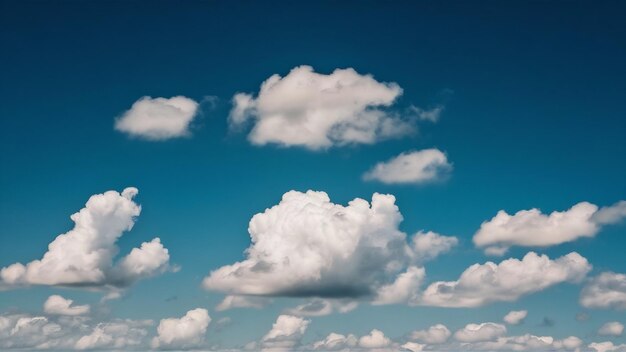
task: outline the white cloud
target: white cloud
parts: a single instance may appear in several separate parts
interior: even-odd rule
[[[431,284],[425,289],[419,304],[424,305],[448,307],[475,307],[497,301],[513,301],[524,295],[539,291],[556,284],[564,282],[580,282],[590,270],[591,266],[585,258],[574,252],[554,260],[544,255],[540,256],[531,251],[521,260],[511,258],[503,261],[499,264],[488,262],[484,264],[474,264],[464,271],[457,281],[440,281]]]
[[[83,316],[56,315],[48,316],[33,316],[21,314],[13,315],[0,315],[0,350],[41,350],[50,349],[54,350],[91,349],[134,349],[145,345],[145,339],[148,333],[146,329],[154,324],[148,320],[128,320],[116,319],[111,321],[97,322]]]
[[[525,310],[521,310],[517,311],[511,311],[504,316],[503,319],[504,322],[510,325],[517,325],[523,322],[524,320],[527,316],[527,311]]]
[[[583,343],[581,339],[573,335],[561,340],[555,339],[550,336],[538,336],[526,334],[519,336],[506,336],[500,337],[492,341],[478,342],[463,346],[467,349],[477,350],[500,351],[508,350],[515,351],[579,351]]]
[[[580,301],[581,305],[587,308],[610,308],[622,310],[626,309],[626,274],[621,274],[610,272],[604,272],[599,275],[586,284],[581,293]]]
[[[113,259],[119,250],[115,242],[127,231],[131,230],[141,209],[133,200],[138,192],[136,188],[129,187],[121,193],[111,191],[91,196],[83,209],[70,217],[75,224],[72,230],[55,238],[48,246],[48,250],[40,260],[35,260],[26,264],[16,263],[0,269],[0,287],[8,288],[23,285],[50,285],[88,287],[102,287],[106,286],[125,287],[137,280],[163,272],[168,268],[169,256],[157,237],[148,243],[143,243],[141,247],[133,249],[129,255],[121,259],[117,266],[113,266]]]
[[[266,306],[270,303],[269,299],[262,297],[246,296],[232,295],[228,295],[214,308],[218,311],[223,311],[232,309],[237,308],[253,308],[258,309],[262,308]]]
[[[341,334],[334,333],[330,333],[324,340],[318,341],[312,344],[312,349],[316,350],[327,351],[336,351],[341,350],[352,349],[356,346],[358,341],[355,335],[350,334],[346,336]]]
[[[422,262],[434,259],[440,255],[449,251],[458,244],[458,238],[451,236],[444,236],[434,232],[430,231],[427,232],[419,231],[411,238],[412,249],[416,259]]]
[[[626,201],[621,201],[611,206],[599,209],[596,205],[586,202],[578,203],[568,210],[560,212],[555,211],[548,215],[543,214],[539,209],[521,210],[511,216],[501,209],[494,218],[483,223],[472,239],[477,247],[484,248],[487,254],[502,255],[512,246],[545,247],[570,242],[582,237],[593,237],[599,232],[603,225],[617,223],[626,216]]]
[[[337,300],[314,298],[307,302],[287,310],[287,313],[296,316],[323,316],[331,314],[337,311],[341,313],[346,313],[355,309],[358,305],[357,301],[347,300]]]
[[[448,340],[451,335],[450,331],[445,325],[441,324],[437,324],[432,326],[425,330],[421,330],[413,331],[410,335],[411,340],[415,340],[421,342],[425,344],[432,345],[443,344]]]
[[[608,322],[601,326],[599,330],[598,329],[598,334],[604,336],[621,336],[624,330],[624,325],[619,322],[613,321],[615,322]]]
[[[371,144],[383,139],[402,136],[415,131],[414,123],[385,112],[381,109],[391,106],[403,90],[395,83],[378,82],[370,75],[362,75],[351,69],[337,69],[330,74],[322,74],[314,72],[311,66],[300,66],[293,69],[284,78],[276,74],[264,81],[256,98],[249,94],[239,93],[234,96],[229,121],[232,127],[239,128],[251,121],[253,126],[248,138],[254,145],[276,144],[284,146],[297,146],[315,150],[336,145],[355,144]]]
[[[306,330],[310,322],[310,321],[299,317],[288,315],[280,315],[277,319],[272,328],[262,339],[261,343],[265,350],[274,350],[279,351],[283,350],[288,351],[299,345],[302,337]]]
[[[607,341],[604,342],[594,343],[589,344],[589,347],[597,352],[626,352],[626,344],[624,344],[616,345],[611,342]]]
[[[67,315],[73,316],[74,315],[83,315],[89,313],[90,309],[90,305],[73,305],[73,300],[65,298],[59,295],[50,295],[44,304],[44,312],[48,314]]]
[[[204,342],[205,334],[211,319],[206,309],[198,308],[188,311],[182,318],[172,318],[162,319],[159,324],[157,329],[158,335],[154,337],[151,344],[152,348],[169,349],[183,349],[198,346]]]
[[[410,183],[417,184],[437,180],[443,177],[452,169],[452,165],[448,161],[446,155],[438,149],[426,149],[426,150],[407,152],[401,154],[385,162],[378,163],[369,171],[363,176],[365,180],[376,180],[388,184],[405,184]]]
[[[377,291],[375,299],[372,303],[376,305],[405,303],[414,301],[419,298],[417,295],[422,282],[425,276],[425,272],[424,268],[410,266],[406,272],[399,274],[394,282],[380,287]]]
[[[374,328],[369,334],[361,337],[358,341],[358,345],[363,348],[374,349],[386,347],[391,345],[391,340],[385,336],[383,332]]]
[[[422,344],[420,344],[413,342],[407,342],[400,346],[405,350],[407,350],[411,352],[419,352],[423,351],[426,346]]]
[[[362,199],[354,199],[346,206],[332,203],[326,193],[310,191],[305,193],[291,191],[284,194],[279,204],[254,216],[250,222],[248,230],[253,244],[246,250],[247,259],[222,267],[210,273],[203,282],[205,288],[237,295],[255,295],[336,298],[375,297],[379,289],[397,281],[399,274],[406,272],[413,273],[417,269],[408,269],[412,264],[422,261],[409,245],[406,234],[397,229],[402,217],[395,203],[395,196],[374,194],[371,204]]]
[[[417,115],[420,120],[424,120],[432,122],[437,122],[439,119],[444,109],[444,106],[437,106],[431,109],[424,109],[413,105],[410,106],[410,110]]]
[[[454,333],[454,337],[457,341],[464,342],[472,342],[491,341],[506,334],[507,330],[505,326],[500,324],[488,322],[487,323],[475,324],[468,324],[463,328],[459,330]]]
[[[115,121],[115,129],[128,134],[132,136],[154,141],[165,140],[189,135],[189,126],[197,112],[198,107],[198,103],[191,99],[181,96],[177,96],[170,98],[153,98],[145,96],[141,98],[134,103],[131,108]]]

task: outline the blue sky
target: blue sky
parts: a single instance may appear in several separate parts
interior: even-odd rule
[[[580,292],[603,272],[626,273],[624,222],[617,220],[579,238],[547,246],[512,246],[504,256],[488,256],[471,241],[483,222],[491,220],[501,209],[512,215],[521,210],[565,211],[582,201],[605,207],[626,199],[626,64],[625,5],[618,1],[497,2],[328,2],[310,3],[260,2],[19,2],[2,1],[0,12],[1,77],[0,182],[0,268],[41,258],[53,240],[74,227],[69,216],[82,209],[90,196],[131,186],[140,189],[134,200],[143,207],[133,229],[118,239],[120,257],[157,236],[170,253],[168,269],[121,289],[121,298],[100,302],[109,288],[68,287],[62,284],[7,285],[0,292],[0,312],[5,316],[45,316],[41,306],[53,293],[92,307],[87,322],[152,319],[146,341],[156,335],[160,319],[182,316],[194,308],[205,308],[212,319],[199,343],[169,347],[238,348],[263,338],[281,313],[315,297],[288,298],[268,293],[272,303],[260,309],[246,308],[215,311],[225,292],[203,288],[202,281],[212,271],[245,259],[244,250],[251,245],[247,226],[252,217],[279,203],[284,192],[313,190],[327,192],[331,202],[345,206],[356,197],[371,201],[373,193],[393,194],[403,219],[398,229],[409,237],[421,230],[457,237],[458,245],[423,265],[426,273],[421,289],[436,281],[454,281],[471,264],[522,257],[531,250],[554,259],[576,251],[593,266],[583,279],[557,283],[509,301],[495,301],[476,307],[452,308],[405,304],[372,305],[370,299],[359,297],[356,310],[303,319],[311,320],[294,348],[303,348],[333,332],[360,337],[377,328],[401,345],[409,333],[441,322],[454,332],[470,323],[498,322],[512,309],[529,312],[522,325],[507,325],[507,336],[530,334],[560,339],[576,335],[587,344],[602,341],[626,344],[624,336],[598,336],[598,328],[609,321],[625,323],[623,306],[581,307]],[[262,106],[259,86],[274,74],[285,77],[303,64],[327,78],[337,69],[352,68],[359,79],[370,73],[376,87],[393,82],[403,90],[387,107],[370,105],[348,116],[353,122],[364,118],[364,111],[381,110],[387,118],[407,121],[416,131],[361,143],[337,140],[319,149],[285,143],[253,143],[250,131],[268,116],[257,106],[240,129],[232,126],[233,95],[248,93]],[[154,141],[113,127],[144,96],[169,98],[180,95],[198,103],[185,136]],[[405,153],[433,148],[444,152],[450,169],[429,182],[387,183],[362,177],[375,165]],[[411,106],[430,111],[442,106],[437,122],[421,120]],[[562,229],[552,227],[545,236],[557,238]],[[158,348],[142,342],[127,349]],[[585,312],[589,319],[578,321],[575,315]],[[227,317],[231,323],[219,327],[218,320]],[[580,230],[580,223],[563,233]]]

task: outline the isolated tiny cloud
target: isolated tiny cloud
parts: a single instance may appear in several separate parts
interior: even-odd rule
[[[363,176],[365,180],[376,180],[388,184],[406,184],[411,183],[416,184],[438,180],[447,175],[452,169],[452,165],[448,162],[447,157],[443,152],[437,149],[426,149],[426,150],[407,152],[401,154],[385,162],[381,162],[377,164]]]
[[[202,308],[197,308],[187,312],[182,318],[167,318],[161,320],[157,328],[157,336],[152,339],[151,348],[162,349],[184,349],[199,346],[204,342],[206,331],[211,320],[207,310]]]
[[[89,313],[90,309],[90,305],[74,305],[73,300],[65,298],[59,295],[52,295],[44,302],[44,312],[48,314],[57,315],[69,315],[67,316],[83,315]]]
[[[598,308],[626,310],[626,274],[622,274],[610,272],[604,272],[591,280],[585,285],[581,293],[580,302],[583,307],[590,308]]]
[[[580,282],[592,268],[585,258],[574,252],[553,260],[545,255],[539,255],[533,252],[528,252],[521,260],[510,258],[498,264],[491,262],[483,264],[475,264],[466,269],[456,281],[441,281],[432,283],[424,290],[420,304],[422,305],[448,307],[476,307],[498,301],[513,301],[523,296],[563,282]]]
[[[418,232],[409,242],[406,234],[398,229],[402,216],[392,195],[374,194],[371,202],[357,198],[349,202],[347,206],[332,203],[326,193],[311,191],[305,193],[291,191],[284,194],[279,204],[256,215],[251,220],[248,228],[252,243],[245,252],[247,256],[245,260],[219,268],[205,278],[203,284],[206,289],[220,291],[232,295],[287,296],[298,297],[347,298],[366,297],[380,304],[398,303],[413,298],[425,271],[420,267],[422,262],[433,257],[432,252],[443,253],[457,242],[439,234]]]
[[[539,209],[521,210],[511,216],[501,209],[494,218],[483,223],[473,238],[475,245],[480,248],[485,248],[485,253],[493,255],[502,255],[512,246],[537,247],[547,247],[573,241],[583,237],[594,237],[604,225],[617,223],[626,217],[626,201],[620,201],[611,206],[600,208],[593,204],[586,202],[578,203],[568,210],[560,212],[555,211],[548,215],[543,214]]]
[[[598,334],[604,336],[621,336],[624,330],[624,325],[619,322],[614,321],[612,322],[608,322],[601,326],[599,330],[598,329]]]
[[[118,252],[117,241],[125,231],[131,230],[142,208],[132,200],[139,191],[135,188],[130,187],[121,192],[111,191],[91,196],[83,209],[70,217],[75,224],[72,230],[55,238],[48,246],[48,250],[41,259],[32,261],[26,264],[16,263],[0,269],[0,287],[5,289],[28,285],[74,286],[92,288],[115,287],[120,288],[125,287],[140,279],[152,276],[165,271],[169,268],[169,252],[161,243],[159,238],[143,243],[140,248],[135,248],[126,256],[121,258],[115,266],[113,260]]]
[[[189,98],[182,96],[177,96],[170,98],[153,98],[146,96],[136,101],[131,108],[122,114],[115,122],[115,129],[131,136],[154,141],[159,141],[190,135],[189,128],[190,124],[196,115],[199,103]]]
[[[517,311],[511,311],[504,316],[503,319],[504,322],[510,325],[518,325],[524,321],[524,320],[527,316],[528,312],[525,310],[521,310]]]
[[[361,75],[352,68],[338,69],[329,74],[316,73],[311,66],[300,66],[292,69],[284,78],[277,74],[273,75],[263,83],[256,98],[252,94],[238,93],[233,98],[233,107],[229,116],[230,127],[236,130],[248,125],[253,125],[248,137],[252,144],[258,145],[275,144],[283,146],[295,146],[316,150],[338,145],[355,144],[372,144],[380,140],[400,137],[415,132],[415,119],[405,119],[385,111],[402,93],[402,89],[395,83],[379,82],[370,75]],[[432,119],[439,112],[433,112],[428,118]]]

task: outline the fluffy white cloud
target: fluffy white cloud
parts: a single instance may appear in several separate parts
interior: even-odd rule
[[[358,341],[358,345],[363,348],[372,349],[384,348],[391,345],[391,340],[385,336],[383,332],[374,328],[369,334],[361,337]]]
[[[524,295],[539,291],[556,284],[564,282],[580,282],[592,268],[585,258],[574,252],[554,260],[544,255],[540,256],[533,252],[529,252],[520,260],[511,258],[503,261],[499,264],[488,262],[484,264],[474,264],[464,271],[457,281],[440,281],[431,284],[425,289],[419,304],[426,305],[448,307],[475,307],[497,301],[513,301]]]
[[[189,126],[191,122],[196,114],[198,107],[198,103],[191,99],[181,96],[177,96],[170,98],[153,98],[145,96],[141,98],[133,104],[131,108],[115,121],[115,129],[133,136],[154,141],[170,139],[189,135]]]
[[[198,308],[188,311],[182,318],[172,318],[162,319],[159,324],[157,329],[158,335],[154,337],[151,344],[152,348],[169,349],[183,349],[197,346],[203,343],[206,331],[211,319],[206,309]]]
[[[126,188],[121,194],[114,191],[110,191],[90,197],[84,208],[70,217],[75,223],[74,229],[56,238],[49,246],[42,259],[33,261],[26,265],[16,263],[0,270],[0,277],[4,286],[31,284],[77,286],[125,286],[141,278],[151,276],[164,270],[168,267],[169,256],[166,249],[160,244],[160,240],[156,238],[149,243],[144,243],[140,249],[136,248],[116,266],[112,266],[112,260],[118,250],[115,242],[124,232],[131,229],[141,208],[131,200],[138,193],[136,188]]]
[[[500,324],[488,322],[487,323],[475,324],[468,324],[463,328],[459,330],[454,333],[454,337],[457,341],[464,342],[472,342],[491,341],[506,334],[507,330],[505,326]]]
[[[44,302],[44,312],[48,314],[67,315],[73,316],[74,315],[83,315],[89,313],[90,309],[90,305],[73,305],[73,300],[65,298],[59,295],[52,295]]]
[[[597,352],[626,352],[626,344],[624,344],[616,345],[611,342],[607,341],[603,342],[597,343],[591,343],[588,347],[596,351]]]
[[[598,233],[603,225],[612,224],[618,222],[626,216],[626,201],[621,201],[611,206],[599,209],[596,205],[586,202],[578,203],[568,210],[560,212],[555,211],[548,215],[543,214],[539,209],[521,210],[511,216],[502,210],[490,220],[483,223],[473,238],[475,245],[481,248],[485,248],[486,253],[494,255],[502,255],[512,246],[539,247],[545,247],[573,241],[582,237],[593,237]]]
[[[432,326],[425,330],[419,330],[413,331],[410,335],[411,340],[415,340],[421,342],[425,344],[432,345],[443,344],[448,340],[451,335],[450,331],[445,325],[441,324],[437,324]]]
[[[214,308],[218,311],[223,311],[232,309],[237,308],[253,308],[258,309],[262,308],[266,306],[270,303],[269,299],[262,297],[246,296],[232,295],[228,295]]]
[[[288,351],[299,345],[300,341],[308,326],[310,321],[299,317],[288,315],[280,315],[277,319],[272,328],[262,339],[261,343],[265,350],[274,350],[279,351],[284,350]]]
[[[322,74],[314,72],[311,66],[300,66],[293,69],[284,78],[276,74],[264,81],[256,98],[249,94],[239,93],[234,96],[232,109],[229,118],[231,126],[238,128],[251,121],[253,126],[248,138],[253,144],[262,145],[271,143],[286,146],[298,146],[314,150],[338,145],[353,144],[371,144],[383,139],[402,136],[415,131],[413,122],[387,113],[380,108],[391,106],[403,90],[395,83],[378,82],[370,75],[362,75],[351,69],[337,69],[330,74]]]
[[[334,333],[330,333],[325,339],[317,342],[313,343],[312,347],[314,350],[329,351],[335,351],[348,349],[352,349],[357,345],[358,341],[356,336],[351,334],[346,336],[341,334]]]
[[[626,308],[626,274],[621,274],[610,272],[604,272],[599,275],[586,284],[581,293],[580,302],[582,306],[589,308],[610,308],[622,310]]]
[[[523,322],[524,320],[527,316],[527,311],[525,310],[521,310],[517,311],[511,311],[504,316],[503,319],[504,322],[510,325],[517,325]]]
[[[419,231],[411,238],[413,253],[416,259],[422,262],[434,259],[440,255],[449,251],[458,244],[458,238],[451,236],[444,236],[434,232],[430,231],[427,232]]]
[[[0,315],[0,350],[31,350],[35,349],[40,350],[50,349],[55,350],[110,349],[131,349],[145,346],[145,339],[148,333],[146,329],[154,324],[148,320],[124,320],[118,319],[110,321],[100,322],[92,321],[89,317],[60,315],[46,316],[17,315]]]
[[[287,313],[297,316],[325,316],[337,311],[341,313],[346,313],[356,308],[359,304],[355,301],[349,300],[337,300],[313,298],[307,302],[287,310]]]
[[[310,191],[305,193],[291,191],[284,194],[279,204],[253,217],[248,228],[253,244],[246,250],[247,259],[217,269],[204,279],[204,288],[239,295],[255,295],[334,298],[352,298],[362,296],[375,297],[383,291],[394,291],[394,287],[384,288],[394,284],[405,286],[400,276],[403,272],[415,279],[421,269],[413,268],[411,264],[423,261],[408,243],[406,234],[397,229],[402,217],[395,203],[395,196],[374,194],[371,204],[362,199],[354,199],[346,206],[332,203],[326,193]]]
[[[601,326],[599,330],[598,329],[598,334],[604,336],[621,336],[624,330],[624,325],[619,322],[608,322]]]
[[[51,285],[89,287],[100,287],[107,286],[122,287],[127,286],[137,280],[163,272],[168,268],[169,254],[157,237],[148,243],[143,243],[141,247],[133,249],[130,254],[120,260],[117,266],[113,265],[114,256],[119,252],[116,242],[124,233],[132,228],[141,208],[132,199],[139,191],[135,188],[130,187],[121,192],[111,191],[91,196],[83,209],[70,217],[75,224],[73,229],[66,233],[58,236],[49,244],[48,250],[40,260],[35,260],[26,264],[16,263],[0,269],[0,286],[11,287],[22,285]]]
[[[389,284],[381,286],[377,291],[375,299],[372,303],[376,305],[389,304],[394,304],[412,302],[418,299],[418,292],[425,275],[425,269],[414,266],[410,266],[407,271],[398,275],[395,281]]]
[[[438,149],[426,149],[426,150],[407,152],[401,154],[385,162],[378,163],[369,171],[363,175],[365,180],[376,180],[388,184],[422,183],[437,180],[441,178],[452,169],[452,165],[448,161],[446,155]]]

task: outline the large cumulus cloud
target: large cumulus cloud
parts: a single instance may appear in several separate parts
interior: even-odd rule
[[[116,243],[123,233],[132,229],[136,219],[142,208],[132,200],[139,193],[136,188],[128,187],[121,192],[111,191],[91,196],[83,209],[70,217],[75,224],[73,229],[66,233],[58,236],[50,243],[42,258],[25,264],[16,263],[0,269],[0,287],[7,288],[25,285],[47,285],[93,287],[125,287],[140,279],[163,272],[168,268],[169,258],[168,250],[162,245],[159,238],[143,243],[140,248],[135,248],[115,265],[113,261],[118,251]]]
[[[416,288],[423,275],[423,270],[418,266],[425,258],[421,255],[429,244],[440,254],[452,245],[451,241],[438,240],[439,235],[420,233],[414,236],[427,236],[426,240],[407,241],[407,235],[398,229],[402,216],[392,195],[374,194],[371,202],[358,198],[353,200],[346,206],[332,203],[326,193],[310,191],[305,193],[291,191],[284,194],[279,204],[252,217],[248,229],[253,243],[246,251],[246,259],[217,269],[204,279],[204,288],[238,295],[292,296],[313,296],[330,298],[363,297],[374,297],[382,293],[386,301],[398,302],[400,293],[405,297],[411,296],[405,292],[397,292],[401,288]]]

